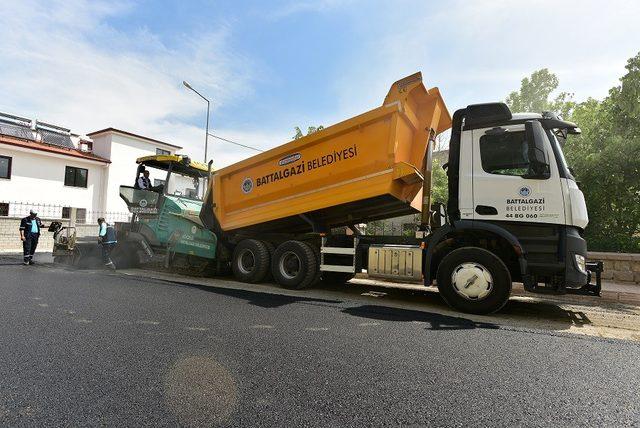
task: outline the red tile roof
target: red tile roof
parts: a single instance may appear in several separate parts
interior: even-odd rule
[[[47,152],[95,161],[105,163],[111,163],[111,161],[93,154],[77,150],[67,149],[62,147],[49,145],[33,141],[27,140],[5,135],[0,135],[0,144],[2,144],[30,149]]]

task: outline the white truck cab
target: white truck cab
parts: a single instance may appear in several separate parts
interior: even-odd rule
[[[454,113],[447,171],[449,180],[448,223],[437,229],[425,239],[425,285],[435,279],[445,300],[454,307],[469,312],[484,313],[502,308],[511,290],[511,282],[522,282],[527,290],[534,292],[569,293],[599,295],[602,263],[586,263],[587,248],[583,233],[588,221],[585,199],[568,166],[562,151],[562,144],[569,134],[581,133],[576,124],[561,120],[553,114],[512,113],[504,103],[490,103],[469,106]],[[598,283],[590,285],[591,271],[596,273]]]

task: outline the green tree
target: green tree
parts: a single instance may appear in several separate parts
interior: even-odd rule
[[[627,72],[621,79],[621,84],[611,89],[608,97],[601,101],[590,99],[577,105],[571,119],[581,127],[583,134],[575,138],[570,137],[565,146],[565,153],[569,163],[573,168],[586,198],[590,219],[586,232],[590,249],[635,252],[640,252],[640,53],[629,60],[626,67]]]
[[[431,190],[432,198],[432,203],[437,202],[442,203],[446,205],[448,198],[448,178],[444,169],[443,169],[438,161],[434,159],[432,167],[432,186]]]
[[[590,98],[580,103],[573,102],[571,94],[562,92],[552,100],[549,95],[558,88],[558,78],[546,69],[536,71],[528,78],[523,79],[520,90],[510,93],[506,100],[513,111],[540,111],[549,110],[559,112],[566,118],[578,124],[582,130],[581,136],[569,136],[564,146],[565,155],[585,195],[590,221],[586,234],[590,250],[640,252],[640,53],[629,60],[626,67],[627,72],[621,79],[621,84],[611,89],[608,97],[602,100]]]
[[[611,114],[612,124],[615,132],[627,138],[637,139],[640,135],[640,52],[636,56],[629,59],[626,66],[627,72],[620,80],[622,84],[615,87],[610,90],[609,97],[611,104]]]
[[[307,134],[305,135],[309,135],[313,133],[321,130],[325,127],[321,125],[316,127],[314,126],[309,126],[307,130]],[[295,126],[297,127],[294,127],[295,134],[293,138],[295,140],[296,140],[305,136],[300,128],[301,127]]]
[[[560,114],[564,117],[568,117],[576,104],[572,101],[573,94],[565,92],[561,92],[553,99],[550,98],[551,94],[558,88],[559,81],[556,75],[545,68],[534,72],[528,77],[522,78],[520,90],[511,92],[506,99],[507,104],[513,112],[532,112],[553,111]]]

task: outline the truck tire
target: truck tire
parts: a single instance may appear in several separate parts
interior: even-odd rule
[[[264,280],[269,270],[270,262],[269,251],[266,245],[261,241],[253,239],[245,239],[236,246],[233,253],[232,262],[232,268],[235,278],[242,282],[257,283]]]
[[[291,240],[283,243],[276,248],[271,265],[271,271],[276,282],[286,288],[295,289],[303,289],[313,285],[317,277],[318,269],[318,262],[313,250],[308,244],[300,241]]]
[[[339,272],[322,272],[322,282],[328,285],[342,285],[354,278],[355,274],[351,273]]]
[[[437,273],[437,285],[441,295],[448,305],[457,310],[468,313],[479,314],[488,314],[500,310],[507,302],[510,294],[512,285],[510,272],[502,260],[492,253],[484,249],[475,247],[463,247],[455,250],[445,256],[440,263]]]

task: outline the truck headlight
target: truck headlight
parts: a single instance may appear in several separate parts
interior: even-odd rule
[[[575,259],[576,265],[579,271],[585,274],[587,274],[586,265],[586,260],[584,256],[579,254],[575,254]]]

